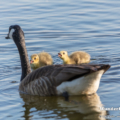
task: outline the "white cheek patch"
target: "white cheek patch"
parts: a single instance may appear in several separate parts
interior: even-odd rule
[[[11,29],[9,33],[10,40],[11,39],[13,39],[13,36],[12,36],[15,30],[13,29]]]

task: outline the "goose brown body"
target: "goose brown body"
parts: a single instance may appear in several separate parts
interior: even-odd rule
[[[56,91],[57,86],[58,86],[62,83],[66,81],[71,81],[77,78],[93,73],[100,70],[104,70],[105,73],[109,68],[111,66],[107,65],[99,64],[101,65],[55,65],[43,67],[36,70],[31,73],[22,80],[19,87],[19,90],[25,93],[33,95],[38,95],[42,96],[51,95],[57,95],[57,89]]]
[[[25,44],[24,34],[21,28],[17,25],[14,25],[9,27],[9,32],[7,37],[5,38],[7,39],[12,38],[15,43],[18,49],[21,61],[22,72],[20,85],[19,86],[19,91],[27,94],[34,95],[46,96],[49,95],[60,95],[64,92],[68,92],[68,94],[72,95],[91,94],[95,93],[97,90],[99,86],[99,82],[102,75],[103,74],[110,68],[110,65],[99,64],[97,65],[88,65],[90,64],[84,65],[52,65],[39,68],[31,72],[29,61]],[[77,93],[75,93],[75,88],[77,88]],[[74,92],[71,91],[73,91],[74,89]]]

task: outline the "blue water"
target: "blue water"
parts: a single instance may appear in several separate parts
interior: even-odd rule
[[[119,110],[107,110],[101,111],[98,107],[103,105],[105,108],[109,108],[113,107],[116,108],[120,107],[119,101],[120,97],[120,33],[120,1],[116,0],[112,1],[112,0],[97,1],[93,0],[65,0],[58,1],[52,0],[36,0],[32,1],[24,0],[12,0],[12,2],[8,0],[4,1],[0,1],[0,64],[1,62],[0,69],[0,119],[3,120],[33,120],[37,119],[46,120],[54,120],[58,119],[65,120],[80,120],[84,119],[93,120],[106,120],[105,116],[112,120],[119,120],[120,112]],[[52,56],[54,60],[54,64],[62,64],[62,62],[57,55],[59,51],[63,50],[67,50],[69,54],[72,52],[80,50],[88,52],[91,56],[91,63],[97,63],[110,64],[111,68],[105,73],[101,79],[100,86],[96,94],[92,96],[78,96],[70,97],[70,102],[64,101],[63,97],[40,97],[36,96],[20,95],[18,91],[19,81],[20,83],[21,69],[19,55],[16,47],[12,40],[6,40],[5,37],[8,32],[9,25],[19,24],[25,33],[26,45],[28,52],[29,57],[34,53],[39,53],[40,51],[44,51],[49,52]],[[103,115],[103,117],[99,116]]]

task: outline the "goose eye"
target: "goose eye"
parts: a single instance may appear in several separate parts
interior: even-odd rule
[[[65,54],[64,51],[63,54]]]
[[[36,60],[36,58],[33,59]]]

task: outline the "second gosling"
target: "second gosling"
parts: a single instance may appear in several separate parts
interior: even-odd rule
[[[32,69],[32,70],[36,70],[38,68],[48,65],[52,65],[53,64],[53,60],[50,54],[46,52],[42,52],[38,54],[35,54],[31,55],[30,65]]]
[[[69,57],[67,51],[60,51],[60,53],[58,53],[58,57],[62,59],[63,60],[63,64],[76,64],[89,63],[90,61],[90,55],[87,53],[83,51],[79,51],[73,52]]]

